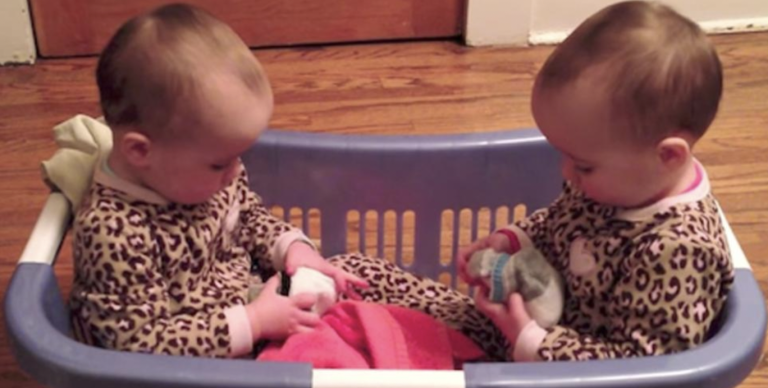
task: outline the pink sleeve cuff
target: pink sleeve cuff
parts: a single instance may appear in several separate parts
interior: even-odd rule
[[[493,233],[504,235],[507,239],[510,247],[507,253],[511,255],[517,253],[521,248],[519,240],[516,233],[508,229],[501,228]]]
[[[313,242],[299,230],[291,230],[279,236],[272,250],[271,257],[274,265],[277,270],[281,270],[285,269],[285,256],[291,244],[297,241],[301,241],[307,244],[315,250],[317,249]]]
[[[533,247],[533,243],[529,237],[521,228],[514,224],[511,224],[500,230],[507,230],[514,234],[517,237],[518,249],[521,250],[525,248]]]
[[[225,310],[224,312],[228,326],[230,335],[231,351],[229,356],[234,358],[249,353],[253,348],[253,341],[250,322],[244,306],[240,305],[236,305]]]
[[[534,320],[531,320],[523,329],[519,335],[513,351],[513,360],[517,362],[521,362],[540,361],[537,353],[540,346],[547,334],[547,331],[539,326]]]

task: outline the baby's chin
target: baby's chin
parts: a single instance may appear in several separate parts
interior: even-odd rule
[[[625,208],[633,208],[640,207],[641,202],[633,199],[623,198],[609,197],[597,195],[592,195],[585,191],[584,195],[589,199],[601,205],[605,206]]]
[[[626,199],[623,200],[619,199],[603,199],[605,200],[594,199],[590,197],[594,201],[604,206],[615,207],[625,209],[638,209],[646,207],[651,205],[657,201],[652,200],[648,200]]]
[[[204,203],[211,199],[218,191],[207,192],[197,192],[175,193],[169,193],[163,196],[171,202],[183,205],[196,205]]]

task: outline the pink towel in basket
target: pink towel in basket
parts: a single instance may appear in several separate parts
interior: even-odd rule
[[[387,369],[460,369],[464,362],[483,359],[484,353],[470,339],[421,312],[400,307],[361,302],[344,301],[327,311],[317,329],[312,332],[293,335],[283,343],[270,344],[258,357],[258,361],[292,361],[312,363],[314,368]]]

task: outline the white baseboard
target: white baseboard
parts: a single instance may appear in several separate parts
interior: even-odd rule
[[[531,32],[529,36],[529,44],[534,45],[553,45],[561,43],[570,33],[572,31],[555,31],[553,32]]]
[[[729,33],[758,32],[756,31],[768,31],[768,17],[762,18],[739,19],[731,20],[720,20],[700,23],[701,27],[708,33],[714,34]]]
[[[465,43],[469,46],[510,45],[527,45],[530,31],[532,0],[469,0],[467,8],[467,17],[464,34]]]
[[[719,20],[699,23],[703,30],[709,34],[720,34],[768,31],[768,18],[753,18],[749,19]],[[552,45],[561,43],[572,31],[534,31],[529,34],[529,43],[532,45]]]
[[[26,0],[0,0],[0,66],[10,64],[33,64],[36,58],[36,48],[32,28],[32,24],[28,4]]]

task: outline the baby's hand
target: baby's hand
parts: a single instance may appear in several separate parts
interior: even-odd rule
[[[516,252],[510,252],[511,245],[508,237],[502,233],[498,233],[494,232],[488,236],[488,244],[490,248],[497,252],[505,252],[511,254]]]
[[[525,308],[524,302],[522,296],[518,293],[511,294],[506,304],[495,303],[489,300],[485,289],[479,289],[475,295],[475,300],[477,308],[493,322],[494,324],[507,338],[512,346],[515,345],[520,334],[525,327],[532,319]]]
[[[279,280],[278,276],[274,276],[267,281],[259,297],[245,307],[250,322],[254,341],[261,339],[282,340],[293,334],[311,331],[320,321],[319,315],[308,311],[316,301],[316,296],[311,294],[299,294],[292,297],[286,297],[278,294]]]
[[[506,252],[509,248],[509,242],[507,237],[502,234],[497,233],[493,233],[488,236],[477,240],[470,245],[459,249],[456,260],[457,260],[458,272],[461,278],[467,283],[474,286],[477,282],[477,279],[470,277],[467,271],[467,265],[473,254],[478,251],[485,249],[490,248],[498,252]]]
[[[342,293],[355,300],[362,299],[354,289],[356,287],[364,289],[369,287],[369,284],[364,280],[341,269],[332,265],[307,244],[300,242],[295,242],[290,245],[286,254],[286,272],[291,276],[295,274],[296,270],[300,267],[305,267],[314,269],[333,279],[336,286],[337,292]]]

